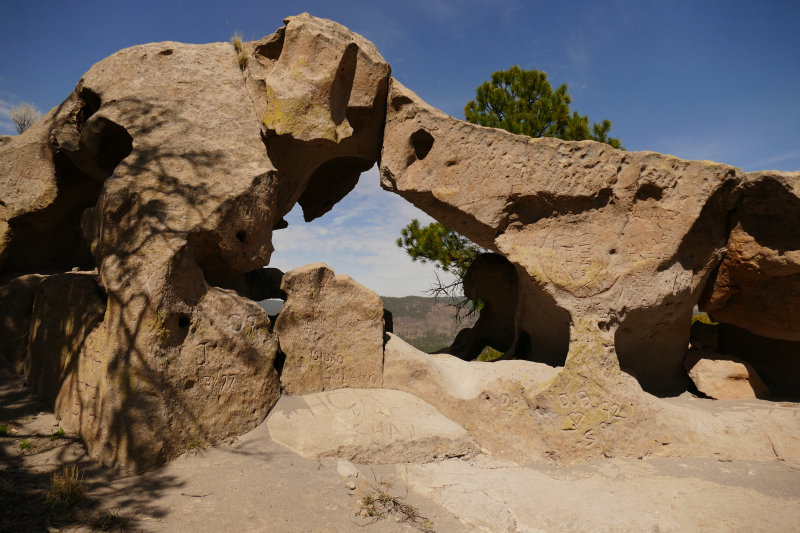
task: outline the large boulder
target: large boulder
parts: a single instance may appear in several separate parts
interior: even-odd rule
[[[800,230],[800,172],[765,171],[748,173],[744,182],[742,196],[733,213],[732,228],[727,245],[727,254],[701,303],[701,309],[708,312],[714,320],[743,328],[759,336],[795,342],[800,341]]]
[[[182,454],[192,446],[221,443],[224,439],[253,430],[265,417],[280,395],[279,384],[273,365],[277,342],[268,332],[269,320],[255,302],[244,302],[235,293],[210,288],[193,310],[175,317],[166,317],[166,323],[133,323],[146,332],[155,330],[155,338],[130,330],[115,332],[108,314],[114,312],[113,297],[102,290],[95,275],[74,273],[50,276],[37,286],[26,365],[26,379],[40,398],[59,415],[65,428],[83,439],[92,458],[107,465],[135,471],[150,468]],[[133,342],[125,344],[123,334],[129,336]],[[140,343],[145,336],[152,344]],[[137,309],[144,314],[146,305]]]
[[[51,110],[21,135],[12,137],[5,143],[0,144],[0,276],[61,272],[77,268],[87,270],[94,268],[94,260],[82,233],[80,222],[81,212],[96,203],[102,186],[102,181],[130,151],[130,137],[123,132],[106,129],[102,120],[91,118],[99,106],[94,95],[84,90],[80,82],[74,92],[59,106]],[[83,170],[92,170],[94,175],[88,174]],[[95,149],[90,155],[89,144]]]
[[[289,394],[304,394],[348,387],[355,388],[380,388],[383,384],[383,340],[385,328],[383,303],[377,293],[359,284],[346,274],[335,275],[333,270],[324,263],[316,263],[289,271],[283,277],[280,289],[288,296],[275,324],[275,331],[279,337],[281,350],[286,357],[281,378],[284,391]]]
[[[690,316],[706,281],[725,253],[727,214],[738,198],[738,185],[745,175],[737,168],[705,161],[688,161],[651,152],[623,152],[593,141],[571,142],[548,138],[537,139],[461,122],[433,108],[393,79],[390,86],[381,167],[381,184],[386,189],[399,194],[441,222],[485,247],[503,255],[516,267],[519,277],[515,356],[556,365],[568,364],[572,352],[594,370],[622,368],[636,375],[645,388],[680,390],[689,383],[682,362],[689,340]]]
[[[699,391],[714,399],[725,400],[765,398],[769,396],[769,390],[751,365],[740,359],[730,356],[723,356],[710,349],[689,350],[686,357],[685,366],[689,375]]]
[[[39,392],[85,440],[93,458],[131,470],[147,469],[174,457],[198,440],[213,443],[248,430],[263,420],[280,395],[279,377],[273,366],[278,345],[267,314],[249,298],[282,296],[279,271],[264,269],[272,254],[271,231],[286,226],[284,216],[299,199],[308,216],[319,216],[338,201],[379,157],[389,68],[371,43],[332,22],[303,15],[287,20],[287,26],[262,42],[246,43],[240,50],[228,43],[197,45],[163,42],[127,48],[91,67],[68,99],[25,133],[0,147],[0,275],[16,272],[63,272],[74,268],[99,269],[94,293],[88,278],[51,281],[35,302],[27,373]],[[72,287],[51,305],[42,303],[57,282]],[[104,309],[101,314],[89,295],[100,291]],[[43,346],[49,336],[59,340],[51,347]],[[251,54],[243,71],[242,53]]]
[[[290,448],[303,457],[337,457],[363,464],[381,464],[425,462],[474,454],[479,450],[465,429],[442,415],[431,405],[408,393],[394,390],[342,389],[294,397],[284,396],[267,420],[271,439]]]
[[[247,59],[245,71],[246,83],[258,117],[262,124],[269,157],[277,169],[277,211],[282,218],[298,201],[303,209],[305,221],[310,221],[323,215],[355,187],[361,173],[367,170],[379,159],[385,115],[387,87],[391,69],[371,42],[335,22],[303,14],[284,19],[285,26],[261,40],[244,44],[243,51]]]

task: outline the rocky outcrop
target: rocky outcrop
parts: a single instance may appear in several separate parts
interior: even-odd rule
[[[277,375],[272,365],[278,344],[269,332],[267,315],[253,302],[248,303],[228,291],[209,289],[191,313],[162,317],[138,324],[144,334],[129,329],[119,332],[109,328],[115,323],[107,316],[114,311],[113,295],[106,295],[92,274],[72,273],[50,276],[37,286],[25,376],[40,398],[60,416],[64,429],[83,438],[92,459],[127,470],[145,470],[177,456],[199,443],[214,444],[254,428],[265,417],[280,395]],[[128,335],[133,342],[125,345],[122,335]],[[148,310],[143,306],[137,310],[144,315]],[[189,280],[202,283],[202,277]],[[152,344],[143,344],[143,336]]]
[[[769,390],[752,367],[746,362],[733,356],[723,356],[710,349],[700,349],[687,352],[685,363],[686,370],[699,391],[714,399],[725,400],[764,398],[769,397]]]
[[[32,274],[15,278],[0,286],[0,364],[16,369],[20,368],[25,358],[30,330],[30,322],[36,286],[46,277],[40,275]]]
[[[284,397],[267,420],[271,439],[288,447],[304,457],[337,457],[363,464],[419,463],[474,454],[479,451],[465,429],[443,416],[432,406],[410,394],[394,390],[343,389],[294,397]]]
[[[40,393],[86,442],[92,458],[131,470],[144,470],[178,455],[195,441],[213,443],[251,429],[264,418],[279,397],[279,377],[273,366],[278,345],[266,313],[249,298],[286,297],[280,289],[281,271],[262,268],[270,262],[272,230],[286,226],[283,216],[299,200],[310,218],[322,215],[354,186],[359,174],[379,158],[389,68],[371,43],[330,21],[303,15],[287,19],[287,26],[259,43],[244,43],[250,61],[243,71],[231,44],[189,45],[169,42],[130,47],[102,61],[85,74],[71,96],[24,134],[0,146],[0,274],[98,268],[97,278],[56,276],[36,294],[26,372]],[[381,361],[382,315],[376,356]],[[373,376],[381,384],[379,366]]]
[[[463,329],[459,332],[451,346],[436,352],[450,354],[464,360],[473,360],[488,346],[502,352],[506,352],[513,346],[515,339],[515,315],[517,306],[518,283],[516,269],[508,260],[497,254],[481,254],[470,265],[463,279],[464,295],[471,300],[480,300],[484,303],[478,319],[472,327]]]
[[[61,272],[77,268],[87,270],[94,268],[94,260],[82,233],[80,222],[81,213],[96,203],[103,181],[85,173],[82,168],[97,169],[100,153],[89,155],[87,146],[103,146],[102,163],[105,170],[110,171],[130,152],[130,138],[102,128],[98,118],[91,119],[99,104],[94,95],[84,90],[80,82],[75,91],[59,106],[48,113],[22,134],[0,145],[0,276]]]
[[[707,311],[715,321],[727,323],[746,329],[759,336],[796,342],[800,341],[800,234],[797,229],[800,225],[800,172],[765,171],[748,173],[744,182],[742,196],[733,213],[732,228],[727,245],[727,254],[712,285],[701,302],[701,310]]]
[[[590,369],[583,365],[577,373],[569,365],[564,369],[527,361],[467,362],[444,355],[424,354],[391,334],[385,348],[384,387],[408,392],[428,402],[444,415],[467,429],[485,453],[504,459],[565,465],[612,457],[682,457],[686,456],[749,460],[784,460],[791,464],[800,464],[800,428],[797,421],[797,406],[775,409],[772,405],[745,404],[734,410],[720,410],[712,400],[686,399],[661,400],[642,391],[633,378],[622,373],[602,388],[595,382]]]
[[[378,388],[382,386],[383,360],[384,310],[381,298],[373,291],[360,285],[347,275],[335,275],[333,270],[323,263],[315,263],[288,272],[283,276],[281,290],[288,296],[275,324],[275,331],[280,339],[280,347],[286,358],[281,377],[284,392],[291,394],[304,394],[347,387],[356,388]]]
[[[368,170],[380,156],[388,80],[391,70],[372,43],[333,21],[316,18],[305,13],[284,20],[285,26],[261,40],[244,44],[248,59],[245,71],[247,87],[264,130],[266,144],[270,159],[277,169],[277,191],[276,208],[280,218],[288,213],[297,202],[302,206],[305,220],[310,221],[323,215],[355,187],[361,172]]]
[[[682,389],[687,379],[682,363],[689,340],[690,316],[705,283],[725,250],[727,213],[735,204],[743,172],[730,166],[706,162],[687,161],[651,152],[623,152],[593,141],[569,142],[549,138],[535,139],[458,121],[427,105],[416,95],[392,79],[381,163],[382,187],[399,194],[447,226],[485,247],[503,255],[516,267],[519,275],[519,299],[516,316],[515,356],[562,366],[572,352],[585,354],[596,338],[603,336],[589,366],[594,369],[621,367],[635,374],[644,386],[651,389]]]

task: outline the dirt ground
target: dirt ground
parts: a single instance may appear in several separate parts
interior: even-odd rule
[[[155,471],[138,476],[120,476],[89,461],[81,443],[68,435],[51,440],[59,421],[24,389],[20,380],[4,378],[0,387],[0,424],[9,427],[6,435],[0,435],[0,532],[88,532],[96,518],[112,513],[129,518],[127,531],[144,532],[381,532],[588,532],[800,532],[800,470],[780,462],[719,461],[708,459],[611,459],[570,468],[510,463],[484,455],[421,465],[408,464],[375,466],[355,465],[334,458],[305,459],[271,440],[266,423],[229,444],[206,450],[194,450]],[[82,502],[66,509],[51,510],[43,501],[53,471],[64,464],[78,464],[89,490]],[[404,514],[391,513],[383,520],[363,515],[363,496],[383,481],[393,482],[387,493],[398,504],[407,504]],[[410,510],[429,520],[408,519]],[[31,445],[26,451],[19,447],[23,440]]]

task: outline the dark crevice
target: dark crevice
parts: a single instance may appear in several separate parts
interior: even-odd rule
[[[330,101],[331,118],[337,126],[343,123],[346,117],[356,71],[358,51],[358,46],[354,43],[350,43],[346,48],[338,66],[331,86]]]
[[[506,225],[517,222],[527,225],[533,224],[542,219],[556,216],[575,215],[590,211],[602,209],[612,203],[614,196],[613,188],[603,188],[594,196],[583,196],[577,197],[571,196],[553,195],[549,193],[541,193],[530,196],[511,198],[510,205],[506,208],[507,218]],[[502,227],[500,233],[506,230]]]
[[[260,63],[264,64],[264,60],[273,61],[277,61],[282,53],[285,37],[285,27],[279,29],[267,38],[265,42],[256,46],[254,52],[255,57]]]

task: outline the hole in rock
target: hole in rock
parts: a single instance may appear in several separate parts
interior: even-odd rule
[[[195,381],[191,380],[187,380],[184,385],[184,390],[188,390],[194,387],[195,383]]]
[[[171,49],[166,49],[159,52],[159,55],[166,56],[172,55],[174,51]]]
[[[125,128],[103,117],[91,119],[91,127],[84,128],[80,141],[91,149],[96,155],[97,165],[107,177],[111,176],[118,165],[133,151],[133,139]]]
[[[646,183],[641,186],[638,190],[636,194],[637,200],[641,201],[645,201],[649,199],[653,199],[657,201],[661,199],[663,193],[663,189],[653,184]]]
[[[235,236],[238,240],[243,243],[246,239],[246,232],[242,231],[238,231]]]
[[[282,53],[285,37],[285,27],[284,27],[277,30],[276,32],[262,40],[255,48],[255,55],[256,59],[263,64],[262,58],[272,61],[277,61]]]
[[[178,325],[180,328],[184,328],[188,327],[191,323],[190,317],[188,315],[184,314],[180,314],[178,317]]]
[[[419,129],[411,135],[410,140],[415,155],[418,160],[424,160],[432,148],[434,143],[434,137],[424,129]]]

